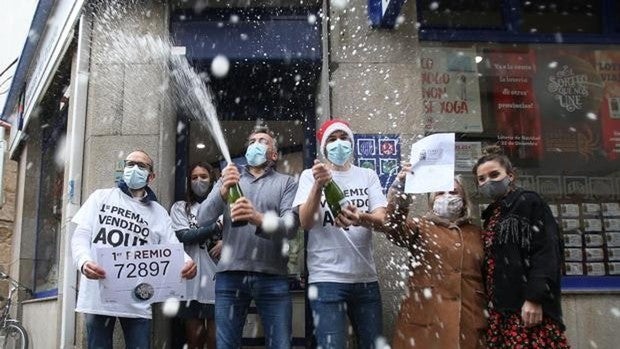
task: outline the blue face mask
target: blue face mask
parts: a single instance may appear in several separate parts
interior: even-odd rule
[[[249,145],[246,151],[245,157],[247,162],[249,166],[256,167],[264,164],[267,160],[266,156],[268,147],[264,144],[257,142]]]
[[[131,167],[124,167],[123,179],[124,181],[130,189],[140,189],[146,187],[149,174],[149,171],[145,169],[141,169],[137,164]]]
[[[326,145],[327,159],[334,164],[338,166],[342,166],[348,161],[351,156],[352,152],[352,145],[350,141],[342,140],[338,139]]]

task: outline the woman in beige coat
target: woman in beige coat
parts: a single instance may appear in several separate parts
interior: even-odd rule
[[[393,337],[393,348],[454,349],[483,348],[483,332],[486,325],[484,288],[481,270],[483,251],[480,228],[470,223],[468,211],[469,201],[459,178],[455,178],[455,187],[453,191],[433,193],[430,198],[430,211],[422,217],[408,218],[411,196],[403,193],[406,174],[412,168],[406,164],[390,189],[387,219],[383,229],[390,240],[396,245],[407,248],[411,255],[406,297],[402,302]]]

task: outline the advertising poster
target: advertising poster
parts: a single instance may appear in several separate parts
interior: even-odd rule
[[[596,65],[597,72],[600,76],[604,86],[603,98],[600,110],[603,149],[610,160],[617,160],[620,156],[620,52],[604,50],[606,51],[595,51]]]
[[[379,177],[384,193],[387,193],[387,190],[394,180],[400,169],[400,163],[401,159],[400,152],[400,140],[398,135],[392,134],[355,134],[354,139],[355,143],[354,147],[355,157],[355,162],[357,166],[371,169],[375,171]]]
[[[543,147],[541,133],[541,125],[540,114],[533,88],[533,80],[536,73],[536,64],[534,51],[527,49],[516,51],[499,51],[489,50],[484,53],[487,63],[487,81],[490,85],[492,100],[491,110],[495,117],[497,141],[504,149],[509,158],[520,160],[537,160],[542,157]]]
[[[523,166],[534,166],[546,171],[554,171],[569,165],[587,170],[583,173],[609,170],[618,165],[608,161],[618,160],[620,151],[620,51],[602,50],[597,51],[580,48],[534,49],[525,48],[504,50],[489,49],[483,51],[484,83],[485,90],[491,97],[491,105],[484,110],[492,115],[485,122],[485,132],[495,133],[499,144],[516,164]],[[574,182],[569,191],[575,193],[581,191]]]
[[[601,113],[599,111],[602,105],[604,85],[600,75],[595,68],[595,59],[593,51],[574,49],[551,50],[551,49],[537,51],[537,71],[534,87],[541,114],[546,165],[551,166],[560,166],[569,163],[578,166],[604,166],[606,157],[602,147]]]
[[[472,170],[478,158],[482,157],[482,147],[481,142],[455,142],[455,172],[462,172],[471,173]]]
[[[483,132],[480,102],[480,92],[477,65],[475,60],[476,54],[475,49],[469,48],[428,47],[422,48],[420,61],[421,65],[423,109],[425,126],[425,130],[429,132]]]

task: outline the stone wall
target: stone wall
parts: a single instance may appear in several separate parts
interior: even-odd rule
[[[137,50],[135,45],[140,38],[168,37],[168,6],[165,1],[148,1],[108,1],[106,6],[97,7],[94,12],[91,45],[91,58],[83,168],[82,203],[96,189],[114,186],[115,171],[119,162],[125,159],[130,152],[137,149],[145,150],[154,161],[157,178],[151,187],[156,193],[161,204],[167,209],[172,203],[174,190],[174,172],[176,137],[176,116],[166,96],[167,81],[160,63],[148,54]],[[167,326],[157,307],[154,311],[153,333],[155,333],[153,348],[166,348]],[[86,347],[86,331],[76,331],[76,347]],[[122,347],[122,333],[117,322],[114,341],[116,346]],[[77,329],[84,328],[83,316],[77,315]]]
[[[4,194],[4,201],[0,211],[0,271],[10,274],[11,272],[12,258],[13,254],[11,249],[12,245],[13,234],[15,215],[16,193],[17,177],[17,162],[7,159],[9,153],[5,153],[4,173],[2,173],[4,184],[2,189]],[[8,291],[7,282],[0,282],[0,295],[5,296]],[[6,138],[8,141],[8,131]]]
[[[345,8],[330,6],[330,62],[331,116],[350,120],[354,133],[385,133],[400,134],[402,157],[406,158],[406,149],[410,149],[412,139],[421,133],[421,121],[418,117],[421,113],[420,69],[418,63],[419,45],[417,35],[415,1],[406,2],[402,10],[404,21],[395,30],[372,29],[368,23],[367,0],[350,0]],[[383,301],[384,333],[389,341],[403,292],[399,265],[407,261],[405,251],[394,246],[382,234],[375,234],[374,242],[375,250],[375,260],[378,270]]]

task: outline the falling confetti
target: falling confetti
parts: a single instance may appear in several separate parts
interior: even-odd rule
[[[176,298],[169,298],[163,303],[162,310],[163,314],[169,317],[175,317],[178,312],[180,305],[180,301]]]
[[[218,78],[222,78],[226,76],[228,73],[230,67],[230,63],[228,59],[223,55],[217,55],[213,60],[211,66],[211,71],[214,76]]]

